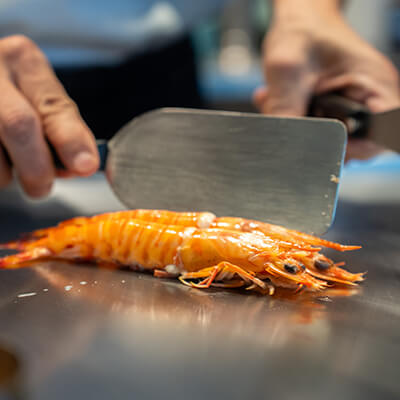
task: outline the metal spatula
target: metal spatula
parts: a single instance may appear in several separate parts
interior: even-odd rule
[[[278,118],[252,114],[184,109],[159,109],[135,118],[118,132],[108,144],[108,156],[103,152],[102,158],[108,157],[105,166],[107,178],[118,198],[130,208],[170,209],[180,211],[211,211],[221,216],[239,216],[267,221],[307,232],[321,234],[329,228],[334,217],[339,179],[345,150],[346,132],[342,123],[333,120],[309,118]]]
[[[330,227],[335,213],[339,178],[345,152],[346,132],[343,124],[334,120],[310,118],[276,118],[256,114],[171,108],[152,111],[135,118],[118,132],[109,143],[98,143],[104,169],[108,180],[117,197],[129,208],[168,209],[178,211],[210,211],[220,216],[238,216],[266,221],[311,233],[322,234]]]

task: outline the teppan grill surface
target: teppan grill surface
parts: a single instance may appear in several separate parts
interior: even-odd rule
[[[400,395],[400,174],[345,175],[335,223],[327,238],[345,243],[363,244],[362,251],[335,254],[336,259],[344,260],[352,271],[368,271],[366,281],[355,291],[328,290],[321,295],[279,293],[273,297],[223,290],[203,291],[186,287],[174,281],[157,279],[145,274],[57,262],[42,262],[28,269],[0,271],[0,399],[128,399],[238,399],[261,398],[294,399],[398,399]],[[1,241],[7,240],[22,232],[49,225],[78,214],[96,213],[121,208],[100,176],[87,181],[68,181],[58,185],[53,196],[46,203],[26,202],[14,189],[0,194]]]

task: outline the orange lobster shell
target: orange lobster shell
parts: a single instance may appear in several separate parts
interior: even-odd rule
[[[363,280],[363,273],[355,274],[348,272],[320,253],[321,247],[329,247],[340,251],[355,250],[360,246],[345,246],[275,225],[240,218],[226,217],[217,218],[213,213],[182,213],[159,210],[130,210],[88,217],[80,217],[62,222],[57,226],[35,231],[23,239],[3,244],[2,248],[17,249],[20,253],[0,259],[0,268],[18,268],[34,260],[47,258],[78,259],[100,262],[108,262],[137,269],[153,271],[156,277],[179,277],[182,283],[196,288],[206,288],[211,286],[230,287],[239,287],[243,286],[272,294],[276,285],[297,290],[303,288],[318,291],[333,283],[351,285]]]

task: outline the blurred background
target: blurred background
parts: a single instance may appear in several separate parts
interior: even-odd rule
[[[200,74],[199,81],[202,93],[209,107],[233,110],[253,110],[250,101],[252,92],[255,88],[263,83],[263,79],[260,61],[260,48],[263,36],[268,27],[271,14],[271,8],[266,0],[237,0],[225,9],[221,16],[208,20],[197,27],[192,35],[195,45]],[[348,0],[345,9],[345,14],[352,27],[364,38],[370,43],[392,59],[399,68],[400,64],[400,1],[388,0]]]

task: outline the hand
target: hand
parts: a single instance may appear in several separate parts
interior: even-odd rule
[[[339,10],[332,6],[334,0],[330,0],[330,6],[326,8],[327,0],[284,0],[277,0],[274,17],[271,28],[264,42],[264,70],[268,88],[260,88],[254,94],[254,101],[261,112],[272,115],[301,116],[306,114],[309,102],[313,95],[333,91],[340,91],[343,95],[362,103],[376,113],[400,106],[399,79],[397,71],[390,61],[364,41],[349,27],[340,14]],[[370,143],[349,140],[347,157],[367,158],[382,148]],[[311,3],[315,6],[312,14],[306,6]]]
[[[24,190],[30,197],[41,197],[49,194],[56,173],[46,139],[53,145],[61,160],[70,172],[82,176],[90,175],[98,169],[99,159],[93,135],[82,119],[76,106],[63,89],[41,51],[31,40],[23,36],[11,36],[0,40],[0,86],[1,90],[0,103],[0,188],[5,186],[11,181],[11,168],[3,151],[6,150]]]

